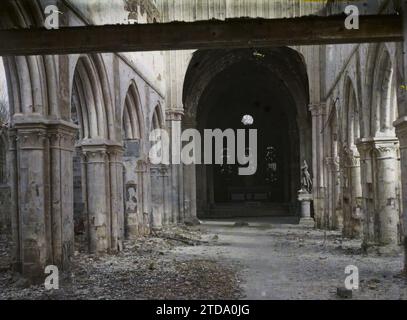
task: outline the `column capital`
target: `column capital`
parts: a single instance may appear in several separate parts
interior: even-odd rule
[[[357,143],[357,147],[359,151],[362,158],[364,159],[368,159],[371,151],[373,151],[381,158],[393,157],[397,157],[397,151],[399,147],[399,142],[397,138],[393,137],[382,137],[376,138],[367,138],[359,139]]]
[[[46,128],[25,128],[23,129],[17,129],[16,134],[16,139],[19,149],[45,149],[45,143],[48,138]]]
[[[82,150],[82,154],[86,157],[87,161],[87,163],[105,163],[107,158],[107,154],[106,150],[99,149],[95,149],[93,150]]]
[[[366,159],[370,158],[369,155],[371,151],[373,148],[372,140],[363,138],[364,139],[359,139],[356,144],[356,146],[360,155],[362,159]]]
[[[57,130],[53,131],[49,131],[48,135],[50,143],[51,148],[57,148],[63,150],[69,151],[73,151],[74,149],[76,138],[74,133],[65,132]]]
[[[86,158],[88,163],[96,163],[101,162],[105,163],[107,159],[107,146],[103,144],[90,144],[82,143],[81,146],[82,155]]]
[[[184,110],[180,108],[176,108],[172,109],[168,109],[165,111],[166,115],[166,120],[169,121],[181,121],[184,116]]]
[[[121,165],[123,164],[124,147],[120,145],[112,145],[107,147],[107,154],[109,158],[109,162],[111,163],[115,163]]]
[[[21,147],[26,148],[30,148],[30,146],[34,148],[42,148],[44,140],[48,139],[51,148],[58,148],[73,152],[75,141],[75,136],[78,128],[75,124],[61,120],[52,120],[36,117],[32,117],[27,119],[23,119],[16,117],[12,128],[9,130],[11,139],[19,142]]]
[[[360,156],[358,151],[356,148],[356,146],[348,147],[349,146],[344,146],[343,151],[345,157],[344,158],[344,166],[349,167],[347,168],[358,167],[360,166]]]
[[[378,155],[378,159],[391,158],[396,158],[397,156],[397,151],[399,147],[398,145],[398,141],[378,141],[374,143],[374,149],[377,155]]]

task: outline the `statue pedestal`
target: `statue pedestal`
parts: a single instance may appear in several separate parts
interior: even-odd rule
[[[313,218],[311,216],[311,201],[313,200],[313,196],[305,190],[301,189],[298,193],[298,200],[301,204],[300,220],[299,224],[305,226],[314,227],[315,223]]]

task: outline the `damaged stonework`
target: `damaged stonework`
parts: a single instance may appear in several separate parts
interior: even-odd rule
[[[8,159],[7,155],[8,151],[8,131],[6,126],[2,126],[0,121],[0,234],[5,233],[11,233],[10,207],[10,191],[9,178],[7,168],[7,163]]]
[[[14,118],[14,125],[10,132],[10,146],[11,182],[12,188],[11,199],[13,246],[13,263],[14,269],[29,277],[35,282],[41,279],[46,265],[54,264],[67,269],[73,252],[73,217],[71,213],[72,207],[72,191],[67,183],[64,189],[60,190],[61,177],[68,179],[72,176],[71,164],[71,155],[73,150],[75,126],[62,122],[55,122],[44,120]],[[15,172],[21,172],[18,176],[14,175]],[[45,166],[46,162],[50,166]]]

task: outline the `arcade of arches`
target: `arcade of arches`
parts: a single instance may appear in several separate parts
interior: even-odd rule
[[[275,216],[299,216],[300,204],[297,197],[301,186],[301,167],[306,160],[313,179],[312,214],[317,229],[342,230],[344,237],[363,239],[363,247],[378,246],[399,250],[403,240],[403,209],[406,205],[402,182],[407,173],[404,151],[407,145],[404,74],[401,43],[371,44],[212,50],[46,56],[3,57],[10,121],[0,127],[0,230],[12,233],[14,269],[32,278],[43,276],[45,265],[54,264],[67,269],[73,252],[75,240],[83,241],[85,250],[97,254],[121,251],[124,239],[137,238],[163,226],[212,218]],[[257,172],[252,176],[237,176],[235,165],[151,165],[148,156],[150,146],[149,135],[152,130],[160,128],[170,132],[174,125],[184,128],[207,129],[258,129]],[[311,4],[298,2],[298,8],[283,0],[278,7],[266,5],[267,0],[233,5],[229,4],[208,10],[197,4],[175,11],[162,1],[149,2],[149,9],[138,15],[151,21],[159,16],[161,21],[219,18],[246,15],[270,18],[310,14],[322,14],[341,9],[335,2],[328,11],[321,0]],[[121,22],[129,18],[125,6],[103,7],[92,11],[85,1],[56,1],[66,14],[61,22],[68,26]],[[16,1],[7,2],[5,19],[1,18],[1,28],[39,26],[43,20],[44,4],[54,1]],[[393,12],[392,1],[380,1],[382,7],[366,7],[370,13]]]

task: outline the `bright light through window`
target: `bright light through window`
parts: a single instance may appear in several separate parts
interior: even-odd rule
[[[244,124],[242,125],[248,126],[253,125],[254,121],[253,117],[250,115],[244,115],[241,122]]]

